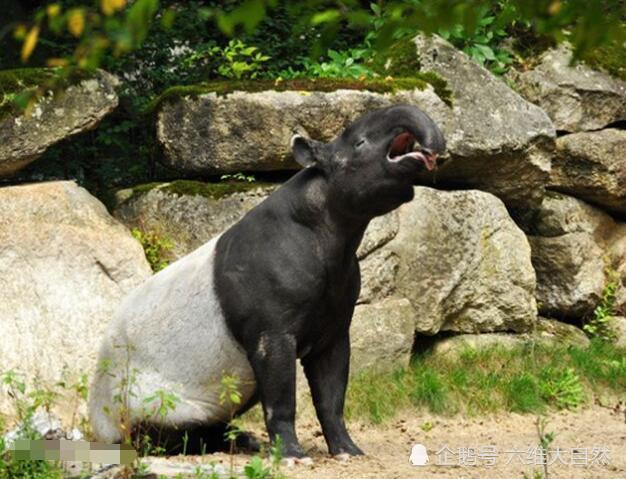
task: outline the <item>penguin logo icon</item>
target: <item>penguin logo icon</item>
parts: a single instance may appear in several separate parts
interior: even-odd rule
[[[415,444],[412,448],[409,460],[410,464],[417,466],[422,466],[426,465],[429,461],[428,454],[425,446],[420,444]]]

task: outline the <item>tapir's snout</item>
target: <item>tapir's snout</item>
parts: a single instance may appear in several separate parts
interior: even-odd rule
[[[388,140],[387,161],[394,163],[409,161],[422,163],[429,172],[436,168],[438,156],[445,152],[445,140],[441,131],[435,123],[426,113],[411,105],[396,105],[381,111],[388,126],[390,136]]]

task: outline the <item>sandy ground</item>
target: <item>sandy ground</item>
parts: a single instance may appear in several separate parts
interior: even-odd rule
[[[533,464],[542,461],[536,450],[538,439],[534,415],[504,414],[474,419],[448,418],[427,415],[413,416],[407,413],[382,427],[355,423],[349,425],[353,438],[368,455],[343,462],[328,456],[319,425],[313,418],[301,418],[298,424],[298,432],[302,445],[315,463],[310,466],[299,464],[283,470],[288,478],[301,479],[325,478],[342,479],[375,478],[453,478],[458,479],[523,478],[525,473],[532,479],[534,470],[543,470],[543,466]],[[556,436],[551,446],[552,453],[550,457],[549,478],[556,479],[626,478],[626,408],[622,405],[612,409],[596,406],[577,412],[560,412],[548,416],[547,432],[554,432]],[[414,444],[424,444],[429,457],[429,464],[420,466],[411,465],[408,460]],[[169,460],[202,463],[216,462],[228,465],[229,459],[226,454],[211,454],[202,457],[186,458],[176,457]],[[249,459],[248,455],[235,455],[235,464],[242,465]],[[258,437],[266,438],[260,424],[251,428]],[[422,427],[427,422],[432,423],[432,429],[426,432]],[[443,447],[451,452],[441,452]]]

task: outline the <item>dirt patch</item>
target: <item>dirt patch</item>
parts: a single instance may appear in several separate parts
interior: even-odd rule
[[[534,416],[509,413],[475,419],[447,418],[425,414],[413,415],[405,413],[385,426],[374,426],[351,422],[349,428],[356,441],[368,456],[343,462],[329,457],[319,426],[313,418],[301,418],[298,424],[298,432],[302,445],[314,461],[312,466],[297,465],[284,471],[289,478],[304,479],[331,478],[336,479],[442,478],[469,479],[522,478],[524,473],[533,478],[533,469],[540,470],[542,466],[533,466],[534,452],[538,442]],[[626,477],[626,415],[623,409],[615,410],[595,406],[578,412],[562,412],[549,415],[546,431],[556,434],[551,450],[560,449],[559,457],[550,457],[554,462],[549,468],[551,479],[614,479]],[[414,466],[408,462],[413,444],[425,445],[430,461],[427,466]],[[170,459],[206,463],[214,462],[229,464],[229,457],[225,454],[211,454],[202,457]],[[600,464],[601,458],[593,460],[594,448],[601,457],[604,449],[608,455],[608,464]],[[235,455],[235,464],[240,466],[250,459],[248,455]],[[251,428],[259,437],[267,439],[259,423]],[[421,427],[426,423],[432,423],[432,429],[426,432]],[[445,446],[453,453],[438,453]],[[495,465],[487,465],[490,456]],[[476,448],[475,454],[467,448]],[[444,461],[452,465],[441,465]]]

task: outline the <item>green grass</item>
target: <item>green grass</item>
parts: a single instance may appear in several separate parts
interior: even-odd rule
[[[455,356],[437,356],[427,353],[415,358],[410,367],[385,374],[366,372],[352,379],[349,386],[346,409],[349,419],[364,419],[376,424],[393,417],[400,411],[419,409],[442,415],[462,414],[472,416],[502,411],[525,413],[541,413],[548,410],[573,409],[592,403],[594,397],[606,394],[622,397],[626,394],[626,351],[617,349],[608,343],[593,340],[589,347],[548,347],[531,343],[514,349],[492,348],[479,351],[468,349]]]

